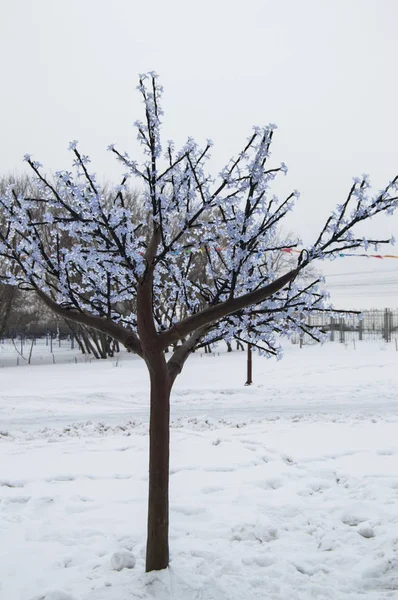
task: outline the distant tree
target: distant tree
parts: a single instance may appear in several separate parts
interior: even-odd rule
[[[18,291],[15,287],[4,285],[0,285],[0,338],[2,338],[6,333],[9,321]]]
[[[120,349],[117,341],[101,332],[91,328],[71,322],[64,318],[56,315],[36,294],[34,290],[24,294],[15,286],[5,285],[0,285],[0,336],[33,331],[39,335],[48,330],[66,326],[75,337],[82,352],[91,354],[96,358],[104,358],[111,357]],[[16,195],[26,198],[36,198],[39,191],[34,178],[24,175],[16,175],[10,174],[0,177],[0,195],[4,194],[11,187]],[[135,221],[138,222],[140,209],[139,193],[126,187],[124,194],[126,204],[130,209]],[[102,188],[105,203],[113,203],[113,191],[108,184]],[[48,251],[48,232],[43,226],[41,231],[43,246]],[[8,217],[0,205],[0,222],[4,227]],[[40,217],[45,205],[41,205],[41,210],[36,211],[36,216]]]
[[[21,295],[16,287],[7,285],[0,285],[0,337],[3,337],[8,331],[10,320],[15,313],[18,304],[21,300]],[[10,185],[17,185],[19,193],[26,195],[29,185],[29,178],[23,175],[19,176],[8,175],[0,178],[0,195],[4,194]],[[4,214],[0,209],[0,225],[4,229],[7,223],[8,215]]]
[[[284,240],[282,244],[275,236],[276,228],[291,209],[298,194],[293,192],[281,202],[269,192],[271,182],[287,167],[269,165],[274,126],[256,127],[241,153],[231,160],[215,179],[204,170],[211,146],[210,141],[202,148],[190,138],[179,152],[170,141],[162,150],[160,135],[161,89],[154,74],[140,76],[139,87],[144,103],[145,121],[135,123],[144,154],[142,165],[110,146],[128,173],[115,191],[112,205],[105,201],[95,177],[88,169],[89,159],[80,153],[75,142],[71,143],[76,173],[59,171],[55,183],[43,174],[41,166],[28,155],[26,160],[35,173],[41,196],[29,199],[17,194],[11,185],[0,199],[8,224],[0,229],[0,253],[3,257],[2,282],[32,290],[58,315],[109,335],[145,361],[150,377],[150,434],[148,529],[146,571],[166,568],[169,560],[168,532],[169,518],[169,436],[170,392],[189,355],[194,349],[221,339],[228,341],[234,338],[247,342],[264,354],[279,355],[277,337],[300,330],[307,331],[306,318],[313,313],[329,310],[319,278],[302,284],[299,277],[314,261],[332,257],[345,250],[388,241],[357,238],[352,234],[353,227],[380,213],[391,213],[397,207],[397,177],[375,196],[370,195],[368,178],[355,179],[346,199],[329,217],[313,245],[302,251],[296,263],[277,277],[272,268],[275,254],[297,244]],[[142,186],[142,224],[150,223],[147,235],[134,220],[125,200],[126,181],[129,175],[139,179]],[[122,307],[125,302],[130,302],[133,309],[128,315]],[[167,361],[164,351],[174,345],[174,349]],[[318,339],[320,335],[314,330],[309,333]],[[49,238],[43,243],[44,231]]]

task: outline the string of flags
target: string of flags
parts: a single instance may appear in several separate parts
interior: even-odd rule
[[[376,258],[380,259],[389,258],[398,259],[398,255],[393,255],[385,254],[387,255],[371,254],[367,254],[347,253],[338,253],[337,256],[340,257],[359,257]],[[283,248],[282,251],[288,253],[299,253],[302,251],[297,249],[289,248]]]
[[[393,259],[398,259],[398,255],[393,255],[387,254],[383,255],[377,254],[369,254],[361,253],[363,254],[353,253],[336,253],[336,256],[341,257],[362,257],[382,259],[392,258]],[[171,254],[177,255],[183,253],[189,254],[196,249],[190,248],[185,248],[187,249],[171,251]],[[294,248],[282,248],[281,250],[286,253],[296,253],[300,254],[302,251]],[[221,251],[226,249],[226,247],[215,247],[214,249],[217,251]],[[197,251],[200,253],[204,253],[204,250],[198,247]]]
[[[386,259],[390,258],[394,259],[398,259],[398,255],[393,255],[387,254],[383,255],[375,254],[369,254],[361,253],[363,254],[353,253],[336,253],[336,257],[361,257],[382,259]],[[206,251],[201,248],[188,248],[181,250],[171,250],[170,255],[188,254],[196,251],[202,254]],[[281,248],[280,250],[284,252],[289,254],[296,253],[300,254],[302,251],[294,248]],[[223,251],[228,247],[224,246],[225,247],[213,247],[217,251]],[[22,258],[27,258],[27,255],[22,255]],[[144,255],[144,252],[139,252],[139,254]],[[261,251],[257,254],[261,256]]]

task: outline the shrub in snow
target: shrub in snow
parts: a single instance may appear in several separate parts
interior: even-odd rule
[[[125,568],[132,569],[136,563],[134,555],[130,552],[126,550],[122,550],[124,551],[119,551],[114,553],[111,558],[111,565],[113,570],[119,571]]]

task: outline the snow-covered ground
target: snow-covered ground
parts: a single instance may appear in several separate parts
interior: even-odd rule
[[[41,364],[38,349],[33,366],[10,366],[0,369],[0,600],[126,600],[139,599],[212,600],[251,600],[370,599],[398,598],[398,354],[394,346],[374,342],[345,346],[337,343],[306,347],[287,345],[283,361],[254,358],[254,386],[245,387],[245,354],[193,355],[175,385],[172,405],[171,513],[171,566],[165,573],[144,575],[147,466],[148,379],[142,361],[124,353],[119,360],[75,362],[73,351],[59,353],[55,364]],[[113,570],[113,553],[131,551],[137,561],[134,569]]]

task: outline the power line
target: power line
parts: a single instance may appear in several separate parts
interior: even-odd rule
[[[398,276],[398,269],[389,269],[391,270],[380,271],[378,270],[362,271],[343,273],[332,274],[328,275],[324,275],[325,277],[326,278],[343,276],[341,277],[350,277],[354,275],[370,274],[383,273],[397,273]]]
[[[340,288],[365,287],[375,287],[379,288],[381,286],[394,286],[398,285],[398,280],[389,280],[386,279],[382,280],[362,281],[347,283],[333,283],[326,286],[331,289]]]

